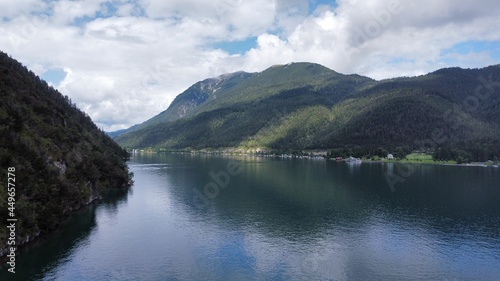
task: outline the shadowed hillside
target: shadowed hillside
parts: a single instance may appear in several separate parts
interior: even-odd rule
[[[500,115],[500,66],[492,66],[480,69],[447,68],[423,76],[408,78],[399,78],[377,81],[357,75],[343,75],[317,64],[305,63],[293,63],[288,65],[274,66],[260,73],[232,75],[239,78],[220,90],[213,85],[211,94],[206,94],[207,87],[202,86],[209,81],[218,81],[224,86],[223,79],[210,79],[196,84],[180,95],[166,111],[148,121],[139,129],[126,132],[115,139],[125,148],[190,149],[212,149],[229,148],[252,149],[259,148],[281,152],[299,151],[303,149],[330,149],[334,154],[366,156],[374,155],[381,151],[396,150],[403,154],[415,150],[449,149],[469,160],[487,160],[499,155]],[[183,102],[186,109],[183,115],[159,121],[160,116],[173,116]],[[193,103],[195,96],[205,96]],[[190,107],[186,104],[197,104]]]
[[[22,65],[4,53],[0,53],[0,180],[5,185],[8,177],[15,177],[15,209],[8,210],[8,205],[7,196],[7,188],[0,188],[0,217],[2,218],[0,230],[0,240],[3,248],[6,241],[5,217],[17,217],[16,232],[18,243],[25,242],[42,233],[52,230],[73,211],[95,200],[99,195],[99,190],[109,187],[123,187],[129,185],[132,179],[125,162],[129,155],[91,121],[90,117],[76,107],[67,96],[62,95]],[[9,170],[14,172],[8,175]]]

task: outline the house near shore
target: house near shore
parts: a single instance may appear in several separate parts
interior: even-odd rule
[[[388,154],[387,157],[388,160],[394,160],[394,158],[393,154]]]

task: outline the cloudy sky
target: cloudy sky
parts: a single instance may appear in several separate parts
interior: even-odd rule
[[[377,79],[419,75],[447,66],[474,68],[500,63],[500,1],[494,0],[423,0],[419,1],[397,0],[147,0],[0,0],[0,49],[20,61],[63,93],[67,95],[103,129],[109,131],[125,128],[144,121],[166,109],[175,96],[197,81],[235,71],[259,72],[274,64],[303,61],[320,63],[340,73],[357,73]]]

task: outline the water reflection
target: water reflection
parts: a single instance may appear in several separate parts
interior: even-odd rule
[[[244,172],[232,178],[229,186],[221,190],[217,197],[211,199],[208,207],[201,211],[192,204],[192,188],[200,189],[211,180],[208,176],[209,172],[223,170],[228,158],[211,158],[208,163],[204,157],[195,158],[192,169],[168,172],[168,178],[184,187],[173,194],[194,218],[227,230],[251,229],[250,233],[259,233],[265,236],[249,238],[244,244],[251,244],[256,238],[259,244],[268,239],[273,239],[273,243],[288,248],[297,245],[306,246],[300,259],[292,262],[295,266],[302,267],[309,278],[312,271],[320,276],[333,267],[338,267],[336,276],[344,276],[361,279],[373,276],[386,276],[384,264],[401,264],[405,269],[413,268],[418,272],[420,266],[427,269],[421,276],[462,276],[458,273],[446,275],[438,264],[451,264],[441,255],[457,255],[447,243],[454,245],[470,244],[474,240],[487,241],[487,247],[494,247],[497,252],[499,248],[499,222],[500,191],[490,180],[498,180],[498,173],[467,167],[448,167],[417,165],[413,174],[408,177],[392,192],[383,174],[394,165],[390,163],[387,168],[382,164],[370,163],[353,166],[335,162],[273,159],[262,161],[258,158],[243,158]],[[406,279],[408,271],[392,270],[392,278]],[[453,271],[463,265],[460,256],[455,256],[459,263],[453,265]],[[438,257],[437,261],[421,261],[421,257]],[[257,266],[264,253],[252,253],[253,259],[258,255]],[[493,258],[486,268],[498,263],[498,258]],[[447,244],[436,252],[435,243]],[[366,270],[378,264],[379,268],[373,271]],[[192,177],[192,170],[196,170],[199,177]],[[480,257],[482,249],[478,247],[476,255]],[[339,253],[345,254],[344,259],[339,259]],[[348,245],[355,246],[355,251],[349,249]],[[321,240],[328,236],[328,244]],[[371,256],[362,249],[370,249]],[[279,264],[279,257],[272,262]],[[492,276],[491,270],[486,276]]]
[[[364,163],[360,165],[349,165],[332,161],[285,159],[265,159],[258,157],[218,157],[202,155],[180,155],[164,154],[157,158],[149,156],[153,162],[176,163],[176,169],[162,170],[163,177],[171,183],[173,198],[194,216],[220,222],[236,223],[242,225],[249,224],[264,228],[268,234],[278,231],[277,235],[291,234],[308,236],[315,232],[321,232],[332,225],[342,225],[344,220],[350,224],[368,222],[374,214],[385,214],[390,218],[397,216],[406,217],[415,213],[415,220],[424,220],[427,227],[442,226],[443,217],[452,222],[457,221],[461,223],[466,217],[461,216],[465,213],[479,215],[483,212],[499,211],[500,202],[500,189],[491,184],[490,180],[498,178],[498,174],[467,167],[446,167],[419,165],[415,167],[414,175],[409,177],[392,192],[387,183],[384,174],[388,169],[394,168],[393,164]],[[209,199],[207,208],[199,209],[193,204],[194,188],[203,191],[203,187],[214,180],[208,174],[225,170],[227,162],[237,159],[244,168],[242,173],[231,178],[227,188],[221,188],[216,197]]]
[[[133,188],[114,188],[112,189],[108,189],[101,192],[102,198],[99,203],[99,208],[107,212],[108,215],[112,216],[116,216],[117,211],[122,205],[127,204],[128,197],[133,195]]]
[[[116,198],[95,207],[91,224],[81,230],[80,239],[72,238],[73,243],[52,259],[53,264],[39,262],[44,269],[33,271],[47,280],[119,280],[125,279],[150,280],[412,280],[491,280],[500,274],[500,191],[496,183],[500,181],[500,174],[470,167],[448,167],[416,165],[413,173],[391,190],[384,175],[391,166],[379,163],[363,163],[354,167],[333,161],[216,156],[181,154],[159,154],[155,155],[136,155],[129,165],[135,176],[135,186],[126,194],[113,194]],[[195,189],[204,194],[206,186],[212,186],[218,183],[218,193],[206,194],[206,203],[201,207],[195,201]],[[231,174],[227,164],[236,160],[242,167],[241,173]]]
[[[96,214],[103,210],[110,214],[115,214],[121,205],[126,204],[128,196],[131,192],[130,188],[124,189],[113,189],[102,192],[102,199],[98,203],[92,204],[80,210],[66,221],[62,223],[61,227],[55,232],[43,236],[40,240],[20,250],[16,262],[17,269],[15,274],[8,273],[4,267],[0,272],[0,280],[37,280],[50,275],[53,270],[66,260],[71,259],[72,252],[89,242],[89,238],[97,227]]]

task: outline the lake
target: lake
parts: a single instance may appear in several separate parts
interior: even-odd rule
[[[1,271],[0,280],[345,280],[500,280],[500,168],[374,163],[351,164],[326,160],[236,156],[232,157],[182,154],[135,155],[128,165],[135,174],[135,183],[130,189],[106,191],[100,202],[89,207],[70,218],[59,231],[46,236],[41,241],[18,254],[15,275],[6,272],[5,266]]]

